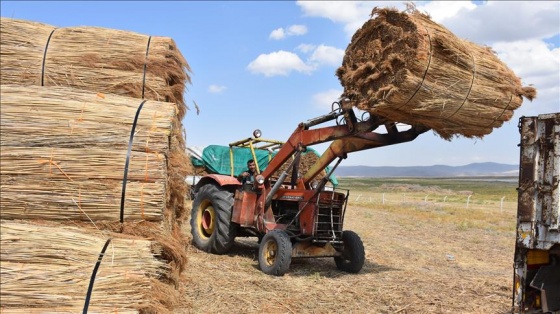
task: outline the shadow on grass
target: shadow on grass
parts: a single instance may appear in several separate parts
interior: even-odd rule
[[[232,257],[235,256],[240,256],[250,258],[255,261],[258,261],[258,252],[259,246],[257,238],[252,238],[249,237],[245,238],[236,238],[233,246],[227,255]]]
[[[348,276],[357,276],[375,273],[379,273],[389,271],[399,271],[400,269],[391,267],[386,265],[378,265],[369,260],[365,260],[363,268],[356,274],[348,273],[337,269],[336,264],[333,257],[325,257],[323,258],[298,258],[292,259],[289,272],[291,275],[298,276],[314,276],[330,278],[334,278]]]
[[[374,273],[380,273],[388,271],[399,271],[400,269],[384,265],[377,264],[371,261],[366,258],[362,270],[356,274],[352,274],[338,270],[333,257],[320,257],[318,258],[293,258],[291,262],[290,267],[287,274],[291,276],[314,276],[330,278],[334,278],[346,276],[356,276]],[[254,268],[260,271],[258,263],[258,252],[259,246],[257,238],[237,238],[232,248],[227,255],[233,257],[233,256],[244,257],[252,260]]]

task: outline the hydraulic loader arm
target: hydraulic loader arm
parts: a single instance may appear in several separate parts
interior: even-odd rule
[[[305,147],[322,143],[329,141],[333,141],[358,134],[364,134],[369,133],[381,125],[380,121],[376,119],[358,122],[352,109],[351,104],[343,104],[339,111],[334,111],[329,114],[308,121],[304,123],[300,123],[290,137],[281,148],[263,172],[262,174],[266,180],[274,173],[293,155],[297,152],[303,151]],[[328,121],[335,120],[341,116],[344,116],[345,124],[314,129],[308,129],[311,127]]]
[[[342,139],[335,140],[331,144],[310,169],[304,174],[303,179],[304,184],[307,184],[323,170],[334,160],[338,158],[344,159],[348,153],[386,146],[401,143],[412,141],[419,135],[429,130],[429,128],[422,126],[412,126],[412,128],[406,131],[398,131],[394,123],[386,126],[389,133],[383,134],[372,132],[359,133],[353,136]]]

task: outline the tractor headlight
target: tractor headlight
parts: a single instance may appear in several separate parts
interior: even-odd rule
[[[264,176],[260,175],[257,175],[256,177],[256,181],[259,185],[263,184],[265,180]]]
[[[255,129],[257,130],[254,130],[253,134],[254,138],[260,138],[262,134],[261,130],[259,129]]]

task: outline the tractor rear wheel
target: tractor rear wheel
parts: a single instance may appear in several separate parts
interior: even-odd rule
[[[286,232],[281,230],[274,230],[267,233],[263,238],[259,246],[259,255],[258,257],[260,269],[266,274],[278,276],[283,276],[287,271],[291,262],[292,246],[291,240]]]
[[[223,254],[230,250],[233,245],[237,230],[238,225],[231,221],[232,210],[234,199],[232,193],[219,186],[212,184],[207,184],[200,188],[194,200],[191,215],[191,232],[195,246],[204,251],[216,254]]]
[[[343,231],[342,238],[344,247],[342,251],[342,255],[334,257],[335,262],[338,269],[346,272],[353,273],[358,273],[363,266],[365,258],[365,252],[362,240],[360,238],[355,232],[347,230],[348,231]]]

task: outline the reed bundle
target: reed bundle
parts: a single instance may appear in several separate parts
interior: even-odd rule
[[[142,101],[137,99],[99,94],[67,88],[2,85],[1,91],[2,101],[2,125],[3,135],[0,141],[3,146],[23,146],[28,147],[37,146],[61,148],[66,147],[98,147],[124,149],[128,148],[131,128],[134,123],[136,114]],[[146,101],[140,111],[136,123],[132,150],[167,154],[169,150],[169,138],[174,129],[172,123],[177,117],[175,104],[152,101]]]
[[[1,215],[3,219],[35,219],[64,220],[68,219],[100,222],[101,221],[119,221],[121,213],[121,197],[122,185],[115,181],[100,179],[80,182],[67,180],[42,178],[38,176],[13,176],[1,175],[1,182],[2,186],[0,199],[2,203]],[[123,221],[137,221],[142,220],[163,222],[165,214],[164,210],[165,204],[165,186],[161,183],[151,183],[131,182],[127,184],[125,201],[122,209]]]
[[[1,143],[2,212],[2,218],[32,218],[67,219],[69,214],[73,219],[118,220],[123,181],[126,181],[125,218],[162,221],[165,208],[172,208],[169,189],[186,184],[183,178],[168,179],[168,157],[171,153],[170,142],[176,110],[175,104],[152,101],[146,101],[138,115],[131,153],[128,153],[129,140],[140,100],[114,95],[99,97],[92,93],[68,88],[34,87],[3,85],[1,90],[2,104],[1,121],[3,128]]]
[[[520,80],[490,49],[457,37],[448,30],[413,8],[403,12],[387,8],[374,8],[370,19],[354,34],[346,50],[342,66],[335,72],[344,88],[343,97],[349,98],[358,108],[391,121],[412,124],[420,124],[430,127],[441,137],[448,140],[455,136],[482,137],[512,118],[514,110],[520,107],[524,97],[531,100],[537,95],[534,87],[522,87]]]
[[[64,226],[50,223],[33,223],[2,220],[0,224],[2,250],[0,256],[2,261],[0,279],[2,288],[0,292],[3,310],[10,312],[13,308],[15,312],[26,310],[31,313],[39,311],[56,312],[80,312],[84,307],[89,285],[98,259],[102,257],[98,270],[93,280],[93,287],[88,305],[91,312],[168,312],[177,298],[175,291],[157,279],[168,270],[167,264],[158,258],[158,248],[150,241],[129,236],[126,238],[118,234],[101,234],[98,230]],[[103,253],[103,248],[108,241],[108,245]]]
[[[1,43],[0,64],[1,72],[0,83],[47,86],[65,86],[102,93],[109,93],[178,104],[179,121],[183,118],[186,111],[183,95],[186,85],[190,83],[190,67],[172,39],[167,37],[151,36],[127,31],[95,27],[72,27],[60,28],[40,23],[2,17],[0,21],[0,37]]]

